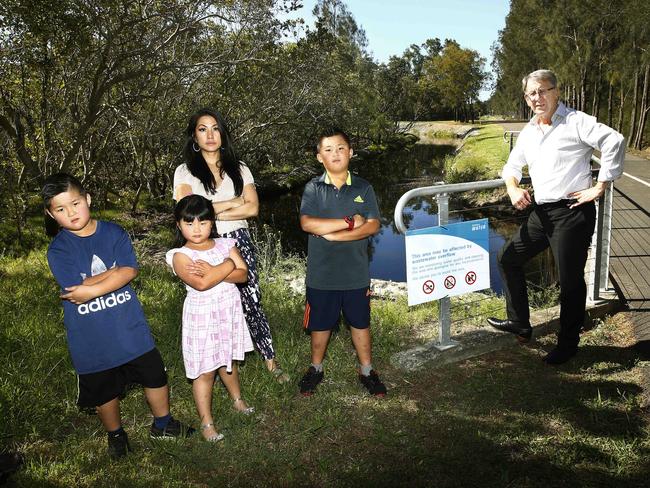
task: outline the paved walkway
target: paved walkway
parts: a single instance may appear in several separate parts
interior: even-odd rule
[[[630,311],[629,316],[634,325],[635,336],[638,342],[650,341],[650,160],[628,153],[625,161],[624,174],[614,185],[614,214],[612,232],[612,243],[610,261],[610,272],[614,286]]]

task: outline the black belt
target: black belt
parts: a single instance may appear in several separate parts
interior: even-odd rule
[[[538,204],[537,206],[543,209],[551,209],[555,208],[568,207],[573,204],[577,202],[577,199],[564,199],[553,202]]]

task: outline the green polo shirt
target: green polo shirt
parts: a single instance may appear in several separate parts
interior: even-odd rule
[[[348,290],[366,287],[370,285],[368,254],[369,238],[345,242],[332,242],[310,234],[308,242],[306,285],[311,288],[326,290]],[[373,188],[365,179],[349,173],[346,183],[338,190],[331,181],[326,171],[322,176],[312,179],[306,186],[302,196],[300,214],[320,218],[338,218],[358,214],[368,219],[380,219],[379,209]]]

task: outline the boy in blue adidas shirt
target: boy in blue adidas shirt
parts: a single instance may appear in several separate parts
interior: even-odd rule
[[[140,304],[130,282],[137,276],[138,266],[131,242],[124,229],[113,223],[92,219],[89,210],[91,199],[78,180],[70,175],[62,173],[47,177],[42,190],[48,234],[55,236],[48,249],[47,256],[51,271],[61,288],[68,345],[73,365],[79,376],[79,390],[78,405],[83,408],[95,408],[107,432],[109,454],[115,458],[125,455],[130,448],[127,435],[121,425],[119,401],[129,383],[141,383],[154,418],[150,431],[151,438],[181,437],[189,435],[195,430],[184,426],[170,415],[166,372]]]
[[[317,146],[317,159],[324,165],[325,173],[307,183],[302,198],[300,213],[300,222],[302,230],[309,233],[306,284],[306,300],[304,326],[310,334],[311,344],[311,365],[299,383],[301,395],[311,396],[324,377],[323,362],[332,330],[336,328],[342,312],[350,328],[352,340],[360,363],[359,380],[371,395],[382,397],[388,392],[371,363],[370,306],[368,239],[380,229],[379,211],[373,188],[367,181],[349,172],[349,163],[353,153],[348,135],[339,129],[331,129],[320,136]]]

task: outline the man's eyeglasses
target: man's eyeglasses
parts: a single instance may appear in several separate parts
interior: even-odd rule
[[[530,100],[536,97],[540,97],[541,98],[546,96],[548,92],[553,91],[556,87],[554,86],[547,89],[540,89],[525,93],[525,98],[526,98]]]

